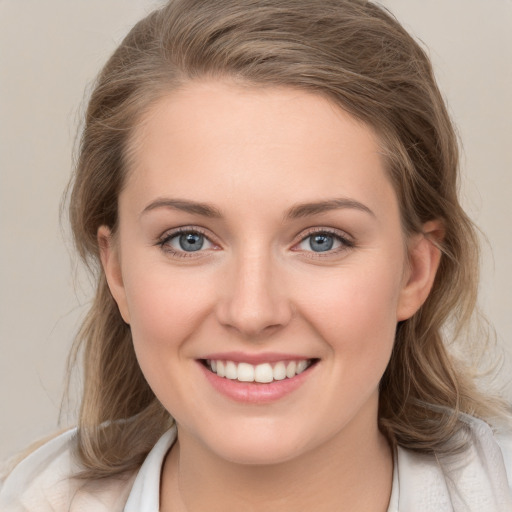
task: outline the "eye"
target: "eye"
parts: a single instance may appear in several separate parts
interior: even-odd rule
[[[177,232],[167,234],[158,244],[165,250],[171,253],[176,254],[191,253],[214,248],[216,246],[202,233],[195,230],[181,230]]]
[[[298,250],[317,253],[336,252],[341,249],[355,246],[352,242],[339,234],[326,231],[317,231],[303,238],[297,246]]]

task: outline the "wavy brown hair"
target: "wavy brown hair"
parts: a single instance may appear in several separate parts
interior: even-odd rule
[[[107,285],[99,260],[97,229],[103,224],[115,231],[118,220],[118,197],[130,166],[130,155],[135,142],[130,136],[147,111],[158,99],[192,80],[223,79],[259,86],[288,86],[323,96],[378,132],[382,152],[399,201],[404,233],[419,233],[426,221],[441,219],[445,232],[439,247],[443,255],[431,294],[416,315],[397,326],[395,347],[380,388],[379,426],[391,442],[421,452],[451,453],[462,446],[457,440],[465,427],[459,416],[463,412],[489,419],[500,407],[479,393],[469,372],[448,353],[442,329],[450,322],[454,334],[469,320],[475,306],[478,275],[478,242],[471,222],[460,206],[457,195],[459,166],[457,138],[426,53],[387,10],[373,3],[361,0],[173,0],[140,21],[122,42],[101,71],[89,101],[70,197],[70,218],[77,249],[97,278],[96,296],[77,338],[75,353],[81,352],[84,366],[84,386],[78,429],[78,453],[88,476],[104,476],[136,468],[172,420],[149,387],[136,361],[129,326],[124,323]]]

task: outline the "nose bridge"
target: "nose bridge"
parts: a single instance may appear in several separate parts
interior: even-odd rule
[[[289,300],[283,287],[282,278],[278,262],[272,255],[272,251],[264,247],[251,246],[239,251],[234,257],[227,277],[226,288],[223,301],[219,306],[219,318],[222,323],[236,329],[242,335],[252,337],[274,330],[287,324],[291,316],[291,309]]]

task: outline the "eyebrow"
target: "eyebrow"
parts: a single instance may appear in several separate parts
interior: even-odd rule
[[[369,214],[375,218],[374,212],[364,204],[352,199],[344,198],[336,198],[317,202],[304,203],[293,206],[285,215],[285,219],[296,219],[319,214],[338,209],[355,209]],[[211,204],[183,199],[162,198],[158,198],[145,207],[141,215],[158,208],[168,208],[182,211],[193,214],[211,218],[221,218],[222,214],[220,210]]]
[[[198,202],[182,199],[158,198],[145,207],[141,214],[142,215],[150,211],[160,208],[168,208],[178,210],[197,215],[214,218],[218,218],[223,217],[219,209],[207,203]]]
[[[375,214],[371,209],[362,203],[352,199],[344,198],[336,198],[323,201],[299,204],[291,208],[286,215],[285,218],[291,219],[295,219],[318,214],[338,209],[355,209],[369,214],[375,218]]]

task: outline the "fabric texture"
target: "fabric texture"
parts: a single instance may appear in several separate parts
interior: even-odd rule
[[[76,430],[69,431],[57,437],[34,452],[17,466],[5,481],[0,490],[0,511],[8,512],[158,512],[161,468],[166,454],[177,437],[175,426],[163,435],[151,451],[139,471],[122,478],[110,478],[92,482],[71,478],[80,469],[72,456]],[[422,455],[399,447],[395,455],[393,486],[388,512],[512,512],[512,435],[495,436],[489,427],[482,421],[465,416],[470,441],[466,450],[457,456],[441,457]]]

